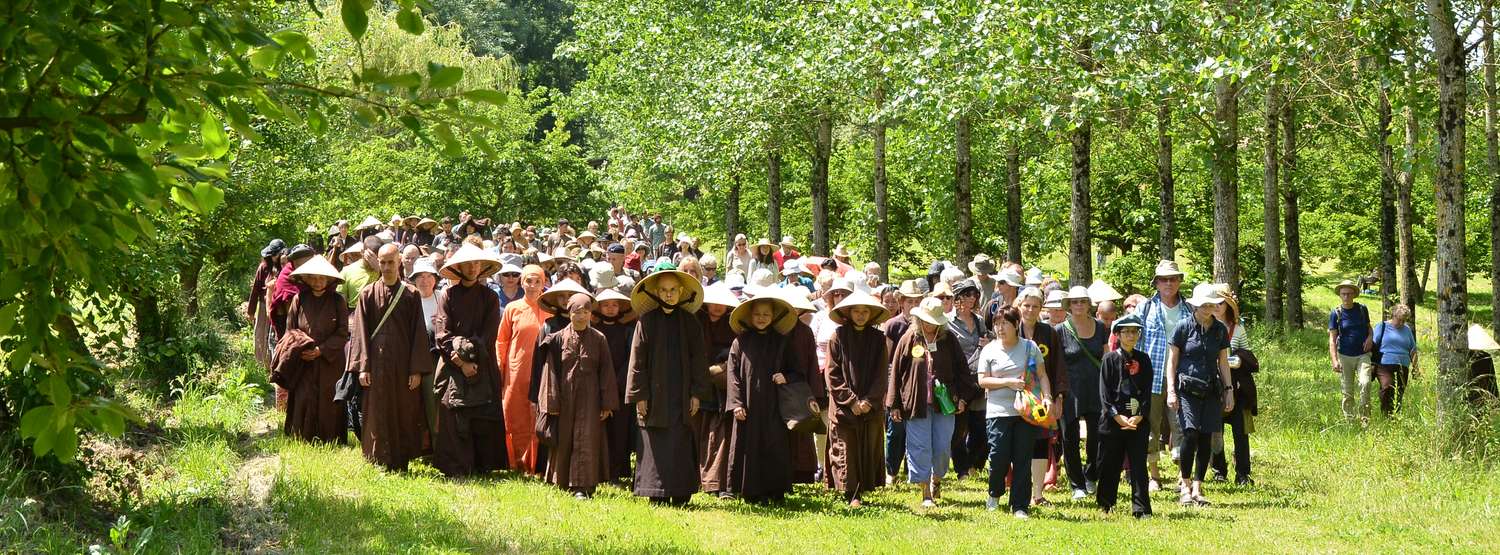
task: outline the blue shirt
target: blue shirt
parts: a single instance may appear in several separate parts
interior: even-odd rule
[[[1171,344],[1179,348],[1178,366],[1177,371],[1178,375],[1190,375],[1212,383],[1219,382],[1219,372],[1218,361],[1221,351],[1228,349],[1230,341],[1227,328],[1223,323],[1214,319],[1208,327],[1200,326],[1196,320],[1189,319],[1180,324],[1173,334]]]
[[[1374,341],[1379,344],[1380,356],[1376,363],[1391,365],[1410,366],[1411,358],[1416,349],[1416,341],[1414,335],[1414,331],[1410,325],[1404,324],[1398,327],[1392,325],[1387,322],[1383,322],[1374,330]]]
[[[1355,302],[1351,309],[1345,310],[1342,306],[1336,307],[1330,312],[1328,330],[1337,330],[1337,351],[1341,356],[1357,357],[1365,353],[1364,343],[1370,337],[1371,327],[1368,310],[1362,305]]]
[[[1178,323],[1192,320],[1192,308],[1180,295],[1177,305],[1171,308],[1167,308],[1157,293],[1149,301],[1137,307],[1137,314],[1142,317],[1144,324],[1141,341],[1136,347],[1145,352],[1153,364],[1152,394],[1163,394],[1165,368],[1169,341],[1175,328],[1169,325],[1168,318],[1164,315],[1169,311],[1175,311]]]

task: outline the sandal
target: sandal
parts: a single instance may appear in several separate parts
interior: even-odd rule
[[[1179,504],[1183,506],[1193,506],[1195,503],[1193,496],[1185,490],[1180,494],[1179,500]]]
[[[1212,504],[1204,497],[1200,494],[1192,495],[1192,500],[1195,505],[1202,507],[1206,507]]]
[[[1052,506],[1052,503],[1043,497],[1042,497],[1032,499],[1031,504],[1033,506],[1043,507]]]

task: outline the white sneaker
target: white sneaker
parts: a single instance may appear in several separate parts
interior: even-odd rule
[[[1086,489],[1078,488],[1073,490],[1072,500],[1082,500],[1088,497],[1088,493],[1084,490]]]
[[[936,507],[936,503],[931,499],[924,499],[921,503],[922,508],[932,508]]]
[[[1023,510],[1018,510],[1013,513],[1013,515],[1016,519],[1023,520],[1029,519],[1029,515],[1027,511]]]
[[[989,496],[986,505],[987,510],[992,512],[997,510],[999,505],[999,497]]]

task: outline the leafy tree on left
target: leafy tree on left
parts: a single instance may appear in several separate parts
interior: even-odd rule
[[[470,103],[506,104],[508,93],[491,89],[462,90],[463,68],[432,63],[423,71],[389,72],[364,45],[374,0],[354,0],[306,6],[318,17],[336,18],[355,43],[351,79],[337,85],[277,68],[289,63],[315,64],[319,55],[303,32],[274,23],[302,16],[305,7],[248,0],[51,0],[13,2],[6,7],[0,37],[0,214],[0,429],[20,429],[35,456],[71,460],[77,452],[80,430],[120,435],[131,412],[109,396],[109,374],[88,345],[123,342],[123,334],[83,315],[125,311],[115,297],[139,271],[119,265],[150,266],[138,248],[157,239],[156,219],[171,213],[210,214],[220,206],[235,142],[261,140],[256,129],[271,121],[321,130],[338,111],[367,126],[395,122],[425,143],[441,145],[444,153],[462,153],[464,144],[453,129],[493,128],[498,123],[470,109]],[[410,0],[401,0],[390,7],[401,30],[414,35],[425,31],[424,9]]]

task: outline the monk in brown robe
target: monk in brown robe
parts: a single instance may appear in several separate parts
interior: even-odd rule
[[[851,507],[861,507],[863,493],[876,489],[884,483],[882,441],[886,416],[883,406],[888,382],[889,353],[884,333],[878,326],[889,316],[881,302],[867,294],[856,291],[831,311],[830,317],[839,327],[829,345],[829,361],[826,378],[830,402],[830,419],[828,469],[834,487],[844,494]]]
[[[729,314],[739,303],[727,286],[722,284],[706,288],[705,303],[697,315],[704,332],[710,369],[710,378],[714,385],[712,398],[706,402],[693,422],[699,449],[700,477],[702,490],[723,499],[734,496],[726,487],[733,420],[725,407],[725,397],[727,389],[727,362],[730,350],[737,335],[730,324]]]
[[[349,369],[358,375],[359,384],[364,388],[362,403],[363,426],[361,440],[364,455],[369,460],[390,470],[404,471],[409,461],[420,455],[426,426],[425,413],[419,387],[422,374],[433,372],[434,364],[419,292],[400,281],[401,262],[399,248],[394,244],[387,244],[378,251],[378,263],[381,279],[366,286],[358,295],[351,330]]]
[[[699,475],[689,418],[698,412],[701,401],[711,395],[703,335],[694,314],[702,303],[702,288],[698,281],[666,264],[638,282],[632,293],[632,306],[641,316],[633,339],[631,363],[627,379],[626,401],[635,405],[638,423],[641,427],[639,460],[633,488],[636,495],[651,498],[652,502],[685,505],[699,488]]]
[[[726,407],[734,418],[729,469],[729,490],[752,503],[778,503],[793,489],[792,445],[787,440],[787,427],[781,412],[778,386],[799,379],[805,375],[790,347],[787,334],[796,323],[793,308],[776,295],[759,296],[737,307],[731,316],[732,326],[740,332],[731,349],[728,360],[728,382]]]
[[[546,353],[539,395],[540,412],[556,419],[556,436],[549,454],[545,477],[548,482],[573,492],[578,499],[592,497],[596,486],[609,478],[608,446],[605,424],[620,404],[619,391],[607,342],[603,334],[590,326],[592,315],[592,298],[584,293],[574,293],[563,308],[571,324],[548,336],[541,351]]]
[[[595,327],[606,337],[616,378],[616,384],[622,386],[626,383],[636,322],[628,297],[613,289],[603,289],[595,301],[595,316],[598,320]],[[633,407],[624,401],[624,387],[619,390],[620,406],[606,423],[610,470],[610,480],[628,480],[632,474],[631,455],[634,451],[634,446],[637,429]]]
[[[344,348],[349,338],[346,302],[332,285],[340,279],[338,273],[326,259],[314,257],[291,274],[308,288],[308,292],[299,294],[292,300],[287,313],[287,326],[310,336],[315,346],[302,352],[299,357],[305,365],[301,378],[289,392],[284,428],[284,434],[306,440],[345,443],[345,417],[343,403],[334,400],[335,384],[342,375],[346,364]]]
[[[433,465],[447,476],[468,476],[505,468],[507,462],[504,444],[504,422],[501,410],[498,360],[494,352],[500,324],[499,298],[480,280],[498,271],[501,265],[498,259],[477,247],[465,244],[448,260],[440,271],[442,277],[456,281],[439,296],[437,310],[433,319],[433,335],[439,357],[434,386],[438,401],[436,425],[433,435]]]
[[[822,417],[822,403],[826,403],[827,397],[826,384],[818,365],[815,334],[807,322],[816,311],[812,304],[802,298],[793,298],[793,306],[800,313],[795,325],[789,333],[790,347],[797,368],[806,370],[799,373],[799,378],[807,381],[814,400],[821,403],[812,410],[815,415]],[[791,452],[794,483],[813,483],[817,481],[818,465],[817,443],[812,431],[788,431]],[[791,291],[800,293],[800,288]],[[824,476],[825,484],[828,477]]]

